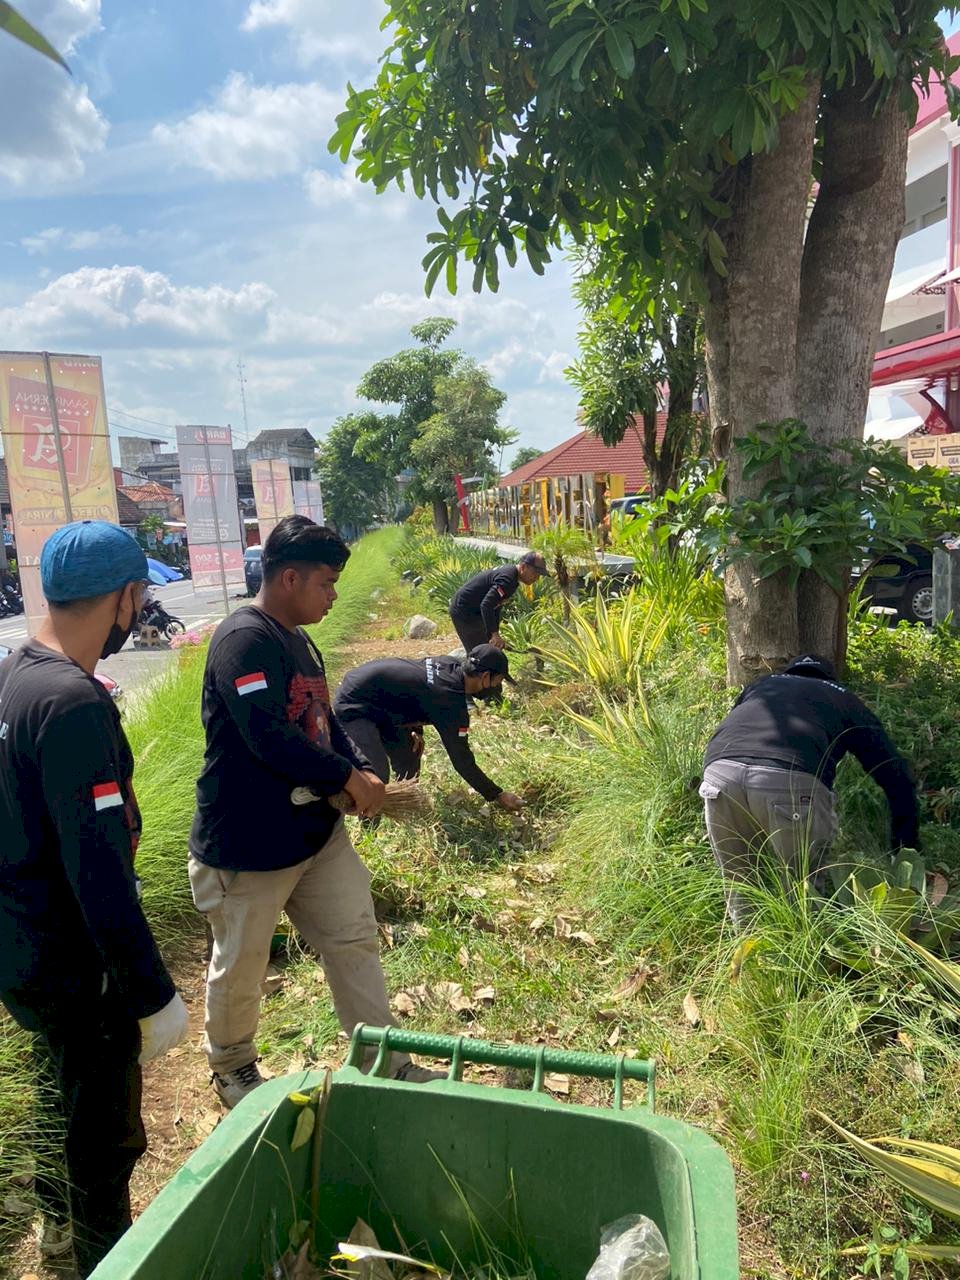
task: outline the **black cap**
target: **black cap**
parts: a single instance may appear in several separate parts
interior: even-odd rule
[[[548,571],[545,559],[541,553],[533,551],[529,551],[520,556],[518,563],[530,567],[540,576],[546,575]]]
[[[502,675],[507,683],[514,683],[509,674],[509,666],[506,654],[496,646],[489,644],[481,644],[471,649],[465,660],[464,665],[467,675],[478,675],[488,672],[494,675]]]
[[[816,654],[805,654],[797,657],[790,662],[784,670],[784,674],[797,675],[807,675],[836,681],[836,670],[833,663],[828,659]]]

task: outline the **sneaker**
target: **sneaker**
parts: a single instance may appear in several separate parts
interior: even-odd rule
[[[228,1109],[232,1108],[246,1096],[263,1083],[264,1079],[260,1073],[256,1060],[233,1071],[221,1073],[212,1072],[212,1084],[220,1099]]]
[[[62,1259],[72,1253],[73,1247],[72,1227],[70,1223],[60,1223],[44,1218],[38,1235],[38,1247],[41,1258],[48,1262],[58,1259]]]
[[[447,1079],[449,1073],[442,1071],[436,1071],[425,1068],[408,1061],[393,1073],[392,1079],[412,1083],[427,1083],[434,1080],[442,1080]]]

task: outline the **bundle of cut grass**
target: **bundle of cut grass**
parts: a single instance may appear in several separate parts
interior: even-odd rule
[[[386,783],[386,798],[381,814],[398,821],[407,820],[421,816],[429,810],[430,802],[416,778]],[[291,793],[291,802],[300,805],[325,800],[342,813],[351,814],[355,811],[351,797],[344,791],[328,797],[317,794],[310,787],[297,787]]]

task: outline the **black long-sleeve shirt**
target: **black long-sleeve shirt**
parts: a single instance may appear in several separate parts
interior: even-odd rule
[[[133,759],[115,707],[103,687],[69,658],[36,642],[29,642],[0,664],[0,998],[21,1025],[38,1031],[100,999],[106,982],[133,1019],[146,1017],[164,1007],[175,991],[137,899],[132,850],[141,825],[132,789]]]
[[[462,585],[454,595],[450,607],[451,613],[480,615],[489,636],[498,630],[502,606],[517,592],[519,581],[518,565],[500,565],[481,572]]]
[[[342,790],[353,769],[370,769],[369,763],[355,748],[333,716],[322,658],[303,632],[288,630],[260,608],[242,607],[221,623],[211,641],[204,675],[201,716],[206,734],[204,767],[197,784],[197,809],[190,836],[190,852],[205,865],[232,870],[278,870],[315,855],[329,839],[340,814],[324,801],[295,807],[290,798],[292,788],[305,785],[328,797]]]
[[[338,689],[334,703],[336,715],[349,735],[351,720],[366,719],[386,729],[431,725],[435,727],[454,767],[463,779],[487,800],[496,799],[503,790],[479,768],[469,743],[469,717],[464,686],[465,678],[461,662],[449,657],[432,657],[421,660],[385,659],[369,662],[349,672]]]
[[[915,848],[918,834],[918,816],[915,790],[906,762],[898,753],[876,716],[852,693],[836,682],[805,675],[777,674],[761,678],[744,689],[706,747],[705,765],[724,759],[768,765],[812,774],[828,787],[832,787],[839,762],[849,752],[886,793],[890,809],[893,843]]]

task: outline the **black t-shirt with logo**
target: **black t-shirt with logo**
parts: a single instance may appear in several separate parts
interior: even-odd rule
[[[197,809],[190,836],[190,853],[206,865],[227,870],[274,870],[292,866],[316,854],[329,839],[340,814],[324,800],[295,806],[290,798],[293,787],[306,786],[327,797],[341,791],[353,768],[369,769],[369,764],[347,737],[333,715],[321,655],[301,630],[289,631],[263,610],[251,605],[237,610],[220,624],[211,640],[204,674],[201,715],[206,735],[204,766],[197,784]]]
[[[517,591],[519,584],[519,573],[517,564],[497,566],[477,574],[460,587],[452,599],[450,609],[451,613],[480,616],[489,636],[498,630],[501,608]]]
[[[132,860],[141,825],[132,787],[133,760],[116,708],[102,686],[71,659],[37,642],[29,642],[0,665],[0,997],[18,1022],[34,1031],[78,1016],[108,988],[133,1018],[143,1018],[161,1009],[175,993],[139,903]]]
[[[366,719],[383,728],[431,725],[435,727],[456,770],[466,782],[488,800],[496,799],[503,791],[479,768],[469,743],[469,715],[465,693],[463,668],[460,662],[451,657],[432,657],[423,660],[385,659],[369,662],[347,673],[337,692],[335,703],[336,713],[348,735],[351,720]]]

